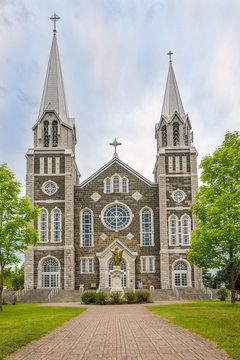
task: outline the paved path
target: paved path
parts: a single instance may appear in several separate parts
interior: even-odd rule
[[[87,360],[99,359],[104,360],[181,360],[224,360],[229,359],[225,353],[217,348],[210,342],[180,327],[173,325],[157,315],[154,314],[141,305],[108,305],[106,306],[90,306],[87,311],[72,319],[66,322],[61,326],[55,329],[40,339],[32,342],[28,345],[22,348],[7,358],[9,360],[76,360],[82,359]]]

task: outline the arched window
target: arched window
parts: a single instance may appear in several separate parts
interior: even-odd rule
[[[55,242],[61,242],[61,213],[59,209],[54,209],[52,213],[52,241]]]
[[[113,179],[113,192],[119,192],[120,190],[120,180],[118,176],[114,176]]]
[[[171,215],[169,218],[169,239],[170,245],[177,245],[178,243],[178,219],[176,215]]]
[[[93,246],[93,223],[92,214],[91,210],[86,209],[88,210],[83,210],[81,213],[81,246],[84,247],[89,247]]]
[[[122,191],[123,193],[127,193],[128,191],[128,183],[126,178],[123,178],[122,181]]]
[[[42,210],[41,208],[41,213],[39,219],[39,236],[40,242],[48,242],[48,214],[47,210],[43,208]]]
[[[108,177],[105,181],[105,193],[110,193],[111,191],[111,183],[109,178]]]
[[[179,261],[175,263],[174,268],[173,274],[174,276],[174,285],[177,286],[187,286],[187,265],[186,263],[182,261]]]
[[[167,127],[168,126],[164,125],[162,127],[162,147],[166,147],[167,145]]]
[[[190,217],[187,215],[183,215],[181,219],[181,225],[182,241],[182,245],[189,245],[190,241],[191,224]]]
[[[179,123],[175,122],[173,124],[173,145],[176,146],[179,144]]]
[[[53,259],[54,258],[50,258],[44,261],[43,260],[42,269],[42,287],[45,288],[55,288],[59,287],[59,266],[57,260]]]
[[[58,123],[55,119],[52,123],[52,145],[53,147],[57,147],[58,145]]]
[[[153,221],[152,210],[148,208],[144,208],[146,209],[142,209],[140,213],[141,219],[141,245],[144,246],[149,246],[153,245]]]
[[[48,121],[44,121],[44,147],[49,147],[49,123]]]
[[[126,270],[126,263],[124,259],[122,259],[120,264],[120,268],[123,272],[122,281],[122,287],[124,287],[124,289],[127,285]],[[108,285],[110,289],[112,285],[112,283],[111,275],[110,271],[113,270],[113,264],[114,266],[112,259],[109,263],[109,267],[108,280]]]

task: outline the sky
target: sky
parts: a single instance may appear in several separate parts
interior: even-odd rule
[[[61,18],[57,24],[57,36],[67,101],[70,116],[75,118],[77,134],[76,158],[82,181],[92,174],[112,158],[114,148],[108,145],[116,138],[123,144],[117,148],[120,159],[152,181],[156,155],[155,125],[160,118],[169,62],[167,54],[170,49],[173,53],[173,65],[185,112],[189,115],[194,133],[194,142],[199,154],[198,158],[199,164],[203,156],[210,154],[221,144],[226,132],[239,130],[240,82],[240,0],[47,0],[0,0],[0,163],[5,162],[25,187],[25,154],[33,145],[33,137],[32,126],[38,115],[52,39],[53,24],[49,18],[56,12]]]

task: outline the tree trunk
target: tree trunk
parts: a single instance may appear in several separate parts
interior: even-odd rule
[[[231,302],[234,306],[235,302],[235,283],[234,268],[233,263],[231,263],[230,266],[230,271],[231,287]],[[231,255],[230,256],[231,258]]]
[[[3,277],[4,267],[1,263],[1,273],[0,288],[0,311],[2,311],[2,302],[3,298],[2,300],[3,292]]]

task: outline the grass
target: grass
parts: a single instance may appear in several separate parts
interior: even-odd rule
[[[3,310],[0,314],[0,359],[2,359],[22,346],[27,344],[33,340],[39,338],[54,328],[60,325],[64,322],[76,316],[87,308],[67,307],[56,307],[40,306],[37,304],[31,304],[27,304],[7,305],[3,306]]]
[[[233,307],[229,301],[224,302],[216,301],[194,301],[189,303],[172,305],[152,306],[146,307],[151,311],[162,316],[172,322],[198,334],[205,338],[210,340],[217,344],[218,347],[224,349],[232,358],[240,360],[240,303],[236,303]]]

